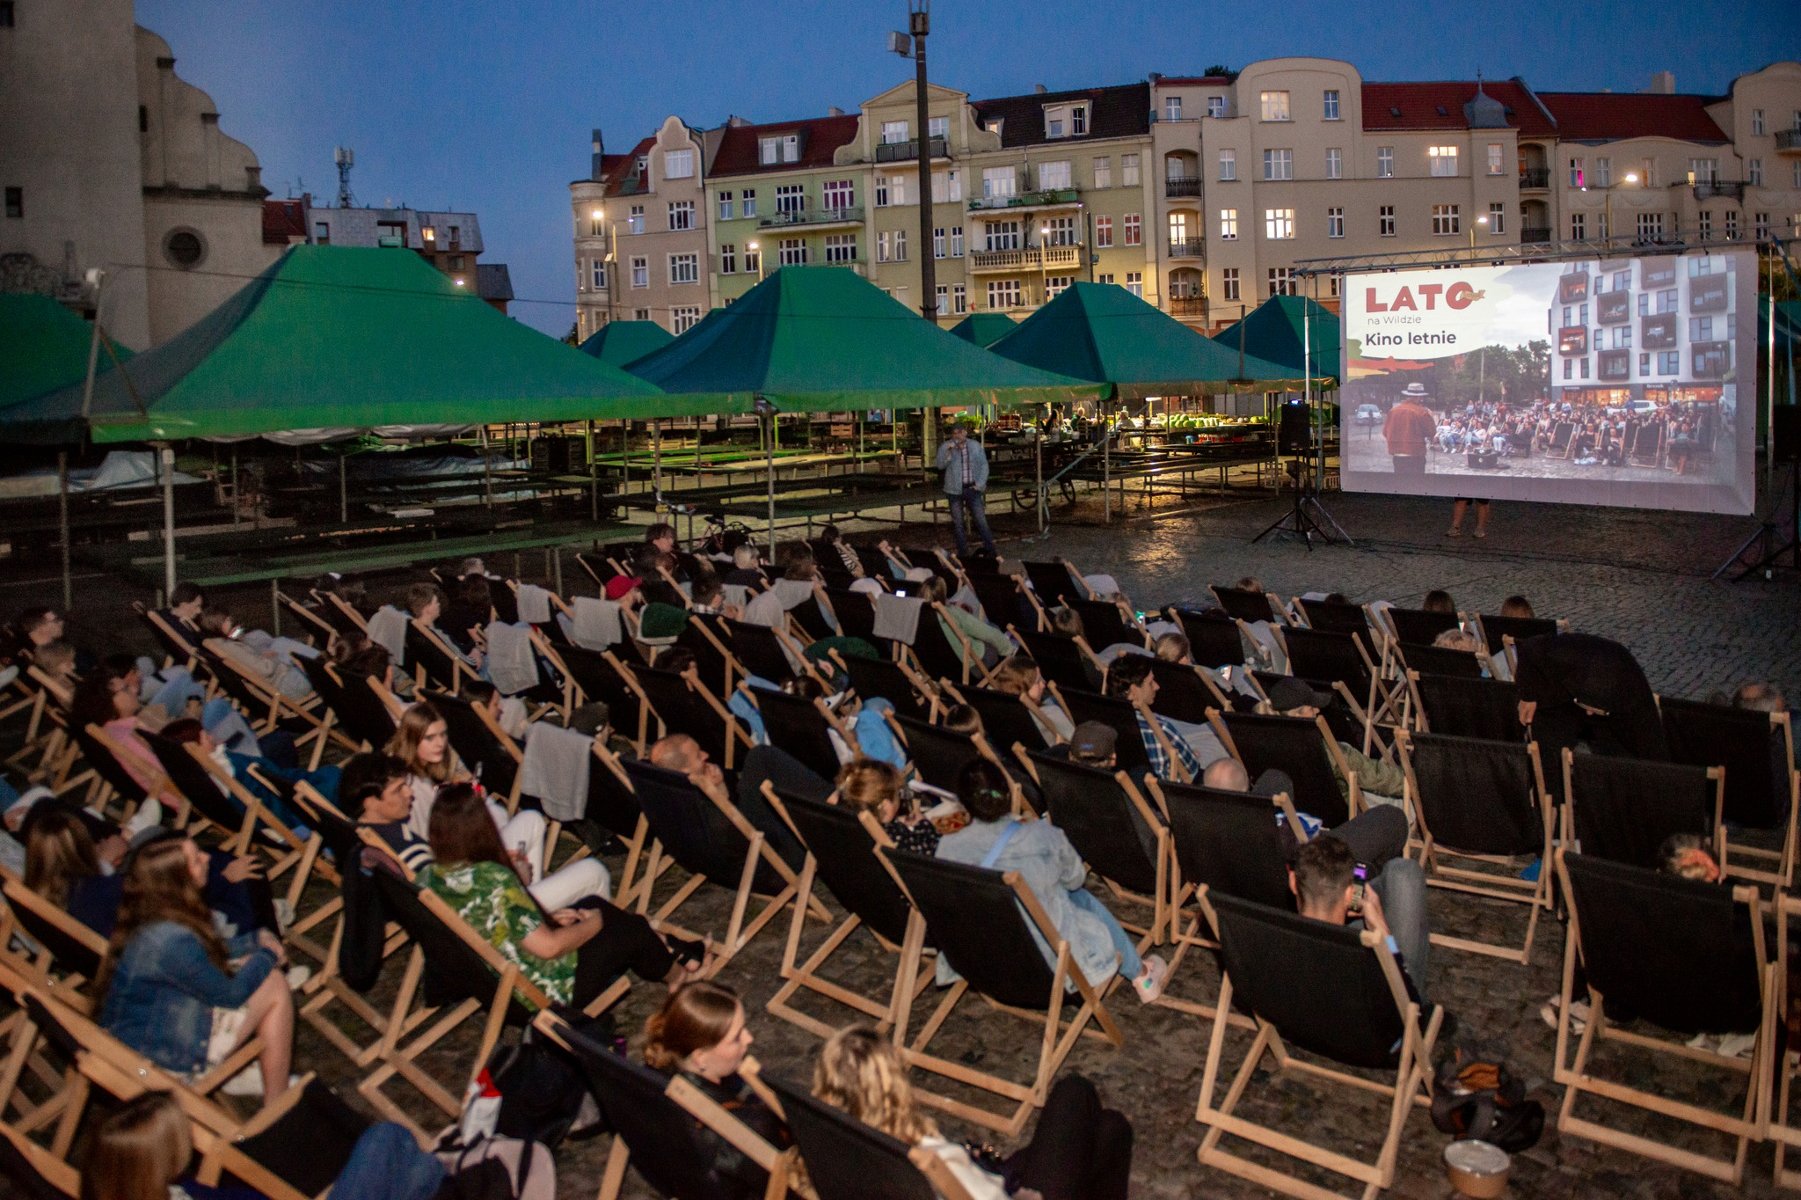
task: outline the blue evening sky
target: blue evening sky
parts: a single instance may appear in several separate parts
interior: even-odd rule
[[[560,336],[573,324],[574,274],[567,183],[587,174],[590,129],[602,127],[609,151],[624,152],[672,112],[709,127],[736,113],[757,122],[820,115],[833,103],[847,109],[911,76],[911,65],[885,50],[885,32],[906,27],[905,0],[636,0],[432,0],[321,0],[137,0],[138,20],[170,41],[180,74],[215,97],[224,130],[255,149],[273,195],[335,196],[334,145],[354,147],[356,202],[475,211],[480,215],[488,260],[510,263],[519,319]],[[1522,76],[1539,90],[1641,90],[1655,70],[1673,70],[1680,91],[1723,92],[1734,76],[1776,60],[1801,58],[1801,19],[1792,5],[1768,0],[1698,4],[1615,0],[1551,4],[1336,0],[1189,3],[1173,0],[936,0],[929,48],[932,80],[981,97],[1126,82],[1287,55],[1342,57],[1375,81]]]

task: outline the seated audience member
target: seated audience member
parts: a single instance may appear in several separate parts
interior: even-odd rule
[[[1723,873],[1707,842],[1697,834],[1674,834],[1665,839],[1658,851],[1658,869],[1664,873],[1706,883],[1719,883]]]
[[[340,600],[351,610],[360,614],[368,612],[367,587],[361,579],[335,572],[327,572],[318,577],[311,589],[320,596],[333,596]]]
[[[1731,701],[1732,706],[1744,710],[1772,713],[1784,713],[1788,711],[1785,696],[1774,683],[1767,681],[1752,681],[1742,684],[1735,692]]]
[[[181,582],[170,592],[168,607],[159,612],[176,632],[191,641],[199,636],[198,618],[205,607],[203,590],[193,583]]]
[[[1038,899],[1060,936],[1068,942],[1076,966],[1092,986],[1101,988],[1117,973],[1130,980],[1140,1001],[1147,1003],[1162,995],[1168,966],[1159,956],[1141,958],[1132,939],[1100,901],[1084,888],[1088,869],[1065,835],[1050,820],[1024,821],[1013,818],[1011,791],[1002,769],[981,758],[965,766],[959,779],[958,798],[971,817],[969,826],[940,840],[938,858],[1001,871],[1016,871]],[[941,985],[955,977],[947,961],[939,959],[938,975]]]
[[[478,679],[465,682],[461,698],[488,716],[501,731],[516,742],[522,743],[529,726],[529,714],[524,702],[516,697],[504,697],[492,682]]]
[[[1053,698],[1049,696],[1046,682],[1038,665],[1030,656],[1020,652],[1011,655],[1000,663],[991,676],[988,686],[996,691],[1019,698],[1027,704],[1047,743],[1053,744],[1067,740],[1073,730],[1073,722]]]
[[[452,643],[461,654],[471,657],[480,649],[484,632],[494,617],[493,591],[491,582],[485,574],[467,574],[455,581],[436,625],[445,638]]]
[[[1482,639],[1475,634],[1460,628],[1454,628],[1441,631],[1432,643],[1435,648],[1451,649],[1481,656],[1481,669],[1483,677],[1488,677],[1490,673],[1489,661],[1484,653]]]
[[[1457,610],[1449,592],[1441,589],[1435,589],[1426,593],[1421,603],[1421,611],[1444,614],[1456,614]]]
[[[976,1164],[963,1144],[946,1139],[915,1099],[906,1065],[891,1038],[864,1024],[839,1030],[822,1046],[813,1079],[813,1095],[869,1126],[938,1157],[973,1200],[1001,1200],[1034,1192],[1046,1200],[1125,1200],[1129,1192],[1133,1138],[1132,1126],[1124,1114],[1104,1106],[1094,1085],[1080,1074],[1065,1074],[1052,1086],[1030,1143],[1006,1157],[1003,1176]]]
[[[404,598],[406,612],[416,622],[437,636],[470,671],[479,672],[483,661],[483,654],[479,647],[467,650],[442,623],[446,606],[444,593],[437,585],[429,583],[416,583],[407,588]]]
[[[780,1117],[769,1109],[738,1073],[754,1040],[747,1025],[744,1007],[734,989],[711,981],[696,981],[671,989],[659,1011],[647,1019],[643,1057],[649,1067],[669,1076],[679,1076],[779,1151],[792,1141]],[[766,1194],[769,1173],[713,1130],[696,1121],[694,1134],[710,1156],[709,1166],[739,1200],[755,1200]]]
[[[613,577],[607,581],[603,588],[603,598],[620,606],[623,611],[635,613],[645,600],[642,590],[645,579],[634,574]]]
[[[1366,798],[1377,803],[1399,805],[1405,793],[1405,772],[1398,764],[1384,762],[1366,755],[1349,743],[1338,741],[1337,747],[1349,769],[1356,774],[1361,789]],[[1315,691],[1303,680],[1287,676],[1268,689],[1270,706],[1277,714],[1291,717],[1313,719],[1333,703],[1334,697]],[[1342,795],[1349,798],[1349,784],[1341,771],[1337,757],[1327,754],[1328,760]]]
[[[379,684],[395,697],[403,700],[412,698],[416,690],[415,680],[411,675],[395,669],[392,655],[387,648],[365,636],[357,637],[342,637],[336,642],[339,674],[346,685],[354,685],[361,679],[369,679]]]
[[[432,809],[429,838],[433,861],[417,874],[417,883],[442,898],[475,932],[497,949],[554,1003],[585,1007],[628,969],[646,981],[677,985],[689,977],[692,969],[683,965],[643,916],[617,908],[595,895],[586,896],[569,907],[543,908],[527,889],[482,800],[469,783],[445,786]],[[701,946],[685,946],[694,970],[700,966]]]
[[[604,701],[590,701],[584,704],[575,706],[570,713],[567,728],[592,738],[616,757],[622,759],[635,759],[637,755],[635,744],[616,730],[611,721],[611,710]]]
[[[1395,953],[1414,997],[1424,1002],[1429,933],[1425,921],[1424,881],[1418,864],[1404,858],[1391,861],[1383,872],[1391,878],[1376,877],[1360,887],[1354,875],[1358,861],[1348,842],[1327,834],[1299,847],[1290,870],[1290,884],[1301,916],[1333,925],[1346,925],[1355,920],[1387,940],[1391,951]],[[1387,912],[1405,876],[1407,890],[1411,891],[1416,876],[1420,903],[1416,910],[1409,900],[1405,914],[1398,903],[1391,919]]]
[[[322,764],[313,770],[286,766],[261,756],[236,752],[221,744],[196,720],[184,719],[169,723],[160,734],[174,743],[197,745],[220,769],[258,797],[274,816],[304,839],[307,835],[304,818],[290,803],[285,792],[304,781],[329,801],[336,803],[341,769],[335,764]],[[223,783],[218,783],[219,791],[237,808],[239,804]],[[264,778],[276,787],[265,786]]]
[[[1512,618],[1535,619],[1535,612],[1533,606],[1526,597],[1515,594],[1506,598],[1501,605],[1499,616]]]
[[[76,670],[77,651],[70,643],[61,640],[48,643],[38,648],[34,654],[32,664],[56,691],[58,698],[66,703],[71,697],[80,680]]]
[[[973,707],[967,704],[952,704],[941,716],[938,723],[943,729],[968,737],[986,734],[980,715]]]
[[[118,921],[94,987],[92,1009],[101,1025],[121,1041],[165,1069],[193,1078],[218,1065],[253,1036],[261,1037],[260,1080],[248,1070],[225,1087],[243,1084],[260,1088],[265,1104],[275,1102],[289,1087],[294,1015],[292,995],[280,968],[285,962],[279,940],[265,931],[221,940],[195,877],[207,860],[190,839],[169,835],[138,848],[127,866]]]
[[[726,585],[741,586],[756,590],[765,586],[767,579],[760,565],[760,557],[756,548],[747,543],[737,546],[732,553],[733,568],[723,574],[721,582]]]
[[[1630,650],[1616,642],[1595,635],[1570,633],[1529,638],[1516,644],[1517,665],[1514,673],[1519,699],[1519,718],[1539,746],[1548,788],[1556,797],[1562,794],[1561,770],[1550,770],[1548,764],[1560,762],[1562,750],[1585,742],[1593,752],[1665,762],[1670,756],[1652,689]]]
[[[141,704],[129,678],[103,667],[86,675],[76,689],[71,707],[71,718],[77,726],[97,725],[110,738],[115,758],[151,801],[180,810],[184,806],[179,796],[165,785],[162,767],[154,752],[140,735],[140,731],[157,732],[150,723],[141,719]]]
[[[296,664],[294,656],[316,657],[319,651],[291,639],[270,638],[261,631],[244,631],[227,609],[212,607],[203,611],[198,621],[204,646],[250,676],[258,679],[291,700],[303,701],[313,695],[313,687],[303,669]]]
[[[1218,738],[1209,727],[1181,722],[1154,712],[1147,713],[1160,688],[1147,655],[1125,655],[1109,666],[1106,682],[1106,695],[1133,704],[1141,740],[1153,774],[1164,780],[1179,782],[1197,779],[1208,764],[1226,755]],[[1169,742],[1169,751],[1153,730],[1152,721]]]
[[[718,574],[710,571],[698,575],[691,584],[691,593],[688,611],[703,615],[719,615],[734,619],[740,618],[743,612],[736,606],[728,603],[725,598],[724,585]]]
[[[1013,654],[1018,649],[1005,632],[992,626],[959,605],[949,603],[946,583],[935,575],[920,583],[919,596],[929,603],[941,605],[941,622],[945,628],[945,636],[957,645],[958,639],[951,634],[953,630],[970,644],[970,650],[979,657],[969,661],[972,666],[990,665]]]
[[[827,524],[821,529],[820,540],[834,552],[842,569],[854,577],[862,577],[864,573],[860,559],[855,550],[845,541],[839,528],[834,524]]]
[[[930,856],[936,854],[941,838],[937,827],[919,811],[916,797],[907,790],[901,773],[888,763],[860,757],[847,763],[837,776],[838,801],[854,811],[871,813],[898,849]]]
[[[678,587],[661,578],[647,580],[642,589],[645,601],[640,613],[640,640],[652,644],[670,644],[677,638],[688,623],[688,611],[686,598]]]
[[[1072,638],[1084,636],[1084,628],[1080,615],[1074,609],[1064,605],[1058,605],[1047,613],[1051,626],[1051,632],[1058,636]]]
[[[357,824],[368,827],[409,872],[415,875],[432,862],[429,842],[415,832],[410,823],[414,798],[411,777],[404,762],[388,754],[374,752],[355,755],[344,764],[340,787],[340,805]]]
[[[758,746],[749,751],[740,770],[735,802],[722,770],[692,736],[677,733],[666,736],[651,746],[647,758],[652,765],[684,775],[696,788],[716,800],[734,805],[752,826],[765,834],[767,845],[791,868],[798,871],[804,863],[806,850],[761,794],[761,783],[767,779],[776,789],[822,800],[831,794],[832,786],[785,751],[773,746]]]
[[[66,625],[63,615],[55,609],[44,607],[32,607],[21,612],[6,633],[4,650],[0,652],[0,662],[33,658],[39,648],[52,642],[65,639]],[[100,664],[94,655],[77,648],[77,673],[86,674]]]
[[[459,565],[457,575],[459,579],[474,576],[482,577],[492,582],[504,582],[504,578],[490,572],[486,566],[484,558],[480,556],[470,556],[463,559]]]
[[[677,544],[677,534],[673,525],[665,522],[661,522],[647,526],[644,532],[642,549],[653,549],[658,555],[674,555]]]

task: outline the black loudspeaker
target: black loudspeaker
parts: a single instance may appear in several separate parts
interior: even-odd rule
[[[1282,403],[1278,409],[1277,438],[1279,455],[1306,455],[1311,451],[1310,420],[1309,407],[1304,401]]]
[[[1801,406],[1787,405],[1776,407],[1773,412],[1772,439],[1772,454],[1774,462],[1793,462],[1801,460]]]
[[[532,467],[535,471],[550,473],[576,473],[586,469],[587,461],[585,439],[578,437],[553,435],[539,438],[532,442]]]

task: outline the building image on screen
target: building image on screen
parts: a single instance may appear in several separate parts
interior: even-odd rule
[[[1350,276],[1345,282],[1341,460],[1345,489],[1738,512],[1751,511],[1754,392],[1739,382],[1755,377],[1754,266],[1745,254],[1698,253],[1637,259],[1607,259]]]

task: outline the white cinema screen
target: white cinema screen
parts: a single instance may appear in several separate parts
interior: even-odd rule
[[[1343,284],[1343,371],[1340,397],[1342,481],[1348,491],[1579,503],[1742,514],[1752,512],[1755,481],[1755,263],[1747,253],[1696,254],[1349,275]]]

